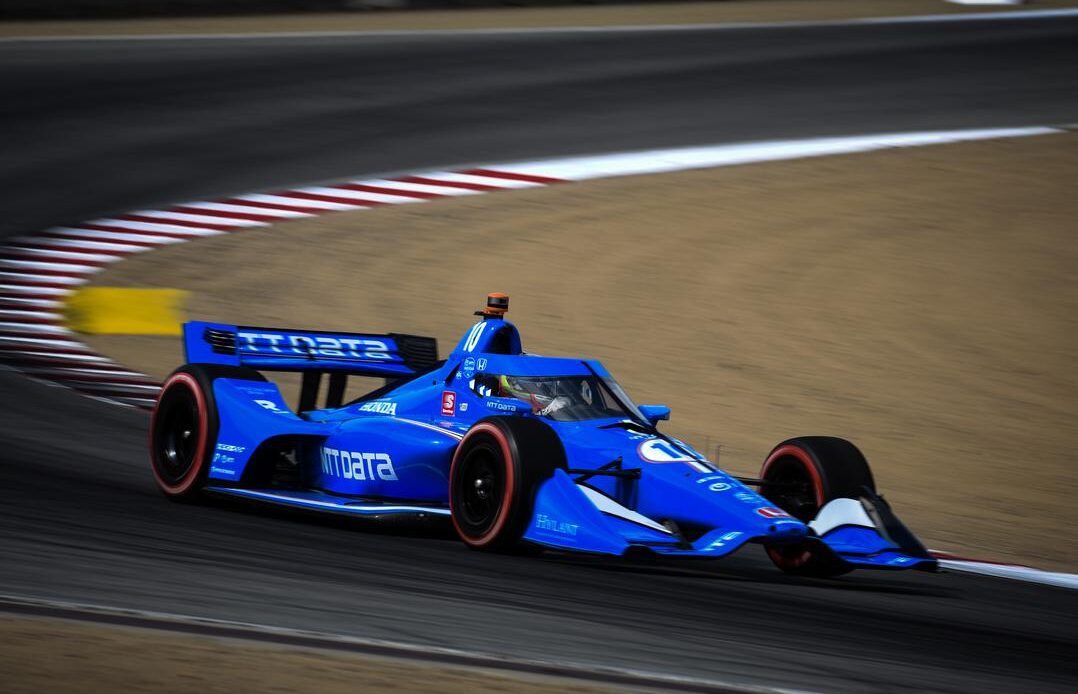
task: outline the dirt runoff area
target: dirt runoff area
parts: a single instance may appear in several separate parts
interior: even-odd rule
[[[1078,134],[1063,134],[614,179],[337,214],[168,247],[120,263],[96,278],[99,285],[177,287],[193,291],[189,316],[243,324],[436,335],[444,353],[460,336],[489,291],[506,291],[513,297],[510,316],[521,328],[526,350],[537,353],[593,356],[602,360],[638,402],[670,404],[674,414],[665,429],[708,451],[728,470],[753,475],[772,446],[791,435],[826,434],[847,437],[861,447],[874,467],[879,488],[930,547],[1064,570],[1078,569],[1078,484],[1073,453],[1078,431],[1078,245],[1074,238],[1078,207]],[[162,377],[182,360],[178,339],[95,337],[90,344],[132,366]]]
[[[447,694],[469,694],[476,691],[521,694],[607,694],[625,690],[551,677],[532,677],[488,670],[431,665],[416,661],[373,658],[324,650],[270,645],[243,640],[212,638],[145,629],[104,626],[60,620],[0,616],[0,670],[3,674],[3,691],[12,694],[152,691],[162,694],[182,693],[287,692],[317,691],[321,694],[440,692]]]
[[[0,37],[293,32],[344,31],[450,30],[590,26],[616,26],[725,23],[736,22],[825,21],[864,17],[900,16],[1078,7],[1078,0],[1039,0],[1028,4],[996,6],[961,5],[934,0],[714,0],[699,2],[665,2],[628,5],[476,9],[441,11],[380,11],[337,13],[301,13],[285,15],[152,19],[0,22]]]

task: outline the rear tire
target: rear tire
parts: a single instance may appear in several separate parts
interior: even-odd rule
[[[534,497],[538,485],[552,475],[555,469],[567,467],[564,449],[555,432],[542,421],[519,417],[488,417],[473,425],[457,448],[451,464],[449,496],[452,522],[459,537],[473,549],[492,551],[509,551],[518,545],[532,516]]]
[[[813,519],[824,505],[837,498],[858,498],[868,491],[875,494],[875,485],[868,463],[859,449],[847,440],[834,437],[799,437],[782,442],[770,452],[761,471],[760,494],[805,524]],[[818,542],[768,545],[767,553],[778,568],[789,574],[819,577],[837,576],[853,569]]]
[[[190,501],[197,497],[205,482],[216,441],[219,423],[212,382],[218,378],[265,381],[261,374],[250,369],[208,364],[187,364],[175,370],[163,384],[151,418],[149,447],[151,467],[159,488],[168,498],[178,501]]]

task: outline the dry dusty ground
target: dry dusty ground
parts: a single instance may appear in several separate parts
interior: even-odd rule
[[[322,694],[429,692],[465,694],[477,691],[520,694],[610,694],[615,689],[563,679],[505,675],[490,671],[429,665],[414,661],[372,658],[312,649],[273,646],[254,642],[176,634],[153,630],[103,626],[59,620],[0,616],[0,671],[3,677],[3,691],[9,694],[120,692],[148,691],[160,694],[316,691]]]
[[[544,8],[507,8],[440,11],[323,13],[262,16],[113,20],[0,22],[0,36],[22,36],[193,33],[244,33],[294,31],[358,31],[556,27],[577,26],[641,25],[804,20],[832,20],[845,18],[1058,8],[1078,5],[1078,0],[1039,0],[1025,5],[989,7],[957,5],[938,0],[728,0],[721,2],[685,2],[616,6],[584,6]]]
[[[1072,462],[1078,406],[1078,245],[1073,241],[1078,210],[1078,135],[1066,134],[617,179],[340,214],[174,246],[128,260],[100,275],[95,284],[176,287],[192,290],[191,317],[249,324],[418,333],[438,336],[444,353],[472,321],[471,312],[489,291],[507,291],[529,352],[600,357],[638,402],[668,402],[675,412],[667,430],[720,455],[724,467],[751,475],[775,442],[800,433],[848,436],[867,453],[881,488],[907,521],[933,547],[1069,570],[1078,569],[1078,480]],[[132,366],[162,377],[182,359],[177,339],[96,337],[89,343]]]

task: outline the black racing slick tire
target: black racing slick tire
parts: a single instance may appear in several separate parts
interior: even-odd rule
[[[187,364],[175,370],[163,384],[151,417],[149,446],[151,467],[159,488],[168,498],[179,501],[195,500],[204,485],[216,441],[219,422],[212,381],[221,378],[266,381],[260,373],[246,368],[207,364]]]
[[[842,438],[815,436],[789,439],[776,446],[766,458],[760,474],[761,483],[760,494],[780,508],[805,523],[811,521],[828,502],[838,498],[857,498],[876,491],[872,474],[866,459],[855,445]],[[811,542],[776,544],[767,546],[767,553],[778,568],[789,574],[818,577],[836,576],[850,571],[851,567],[837,558],[819,541]]]
[[[534,497],[539,484],[550,477],[555,469],[567,467],[564,449],[554,430],[537,419],[495,416],[483,419],[472,426],[458,446],[451,463],[449,492],[452,523],[459,537],[472,549],[491,551],[510,551],[518,546],[533,513]]]

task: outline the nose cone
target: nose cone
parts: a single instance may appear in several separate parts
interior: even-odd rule
[[[765,524],[762,534],[766,534],[766,536],[784,540],[795,540],[804,537],[808,534],[808,527],[803,523],[795,519],[786,518],[788,519],[777,519]]]
[[[742,494],[739,498],[750,499],[754,497],[758,499],[759,505],[755,505],[751,513],[751,522],[755,536],[763,538],[772,538],[776,540],[796,540],[809,534],[809,529],[806,524],[795,518],[782,509],[773,506],[768,499],[751,492],[749,496]]]

